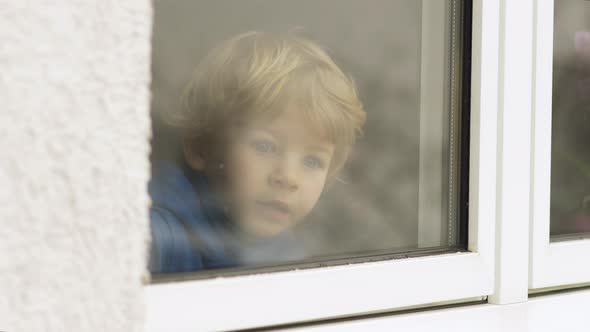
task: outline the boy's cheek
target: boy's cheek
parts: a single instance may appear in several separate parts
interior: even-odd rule
[[[305,202],[304,205],[308,207],[307,212],[308,214],[318,202],[320,197],[324,190],[326,179],[326,175],[323,176],[311,177],[306,182],[306,187],[308,188],[304,197]]]
[[[253,177],[256,177],[260,171],[261,165],[259,161],[253,156],[251,152],[244,149],[240,149],[234,152],[230,157],[228,161],[229,162],[229,166],[227,171],[229,176],[234,179],[241,183],[246,183],[241,186],[247,185],[248,182],[253,180]]]
[[[311,192],[312,191],[322,193],[325,187],[327,179],[327,172],[325,171],[320,171],[322,172],[317,172],[315,173],[311,176],[306,177],[306,183],[309,187]]]

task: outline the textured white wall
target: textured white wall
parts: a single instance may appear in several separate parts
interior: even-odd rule
[[[142,278],[145,272],[148,231],[146,184],[149,176],[149,68],[152,9],[150,0],[52,1],[24,1],[0,0],[0,331],[140,331],[143,327],[143,311]]]

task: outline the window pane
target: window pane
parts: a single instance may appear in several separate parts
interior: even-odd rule
[[[551,236],[556,240],[573,235],[579,237],[590,232],[590,38],[590,2],[575,0],[561,0],[555,2],[554,45],[553,84],[551,189]]]
[[[463,5],[458,1],[373,0],[369,1],[221,1],[199,2],[187,1],[156,1],[153,46],[153,124],[152,179],[150,183],[152,235],[150,269],[154,274],[231,268],[348,262],[352,259],[384,259],[394,254],[419,254],[464,248],[466,215],[460,193],[466,191],[460,163],[466,159],[467,142],[461,139],[467,118],[462,115],[462,82],[468,78],[469,68],[463,68]]]

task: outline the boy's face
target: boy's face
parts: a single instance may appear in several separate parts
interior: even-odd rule
[[[225,179],[221,191],[230,214],[238,225],[248,234],[259,237],[273,236],[302,220],[314,207],[322,193],[335,148],[334,144],[317,132],[303,117],[297,108],[288,107],[276,117],[270,120],[255,121],[236,130],[229,139],[227,154],[224,159]]]

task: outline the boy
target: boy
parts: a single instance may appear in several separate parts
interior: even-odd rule
[[[320,47],[311,41],[290,34],[282,36],[261,32],[247,32],[226,41],[211,51],[197,68],[186,92],[182,111],[170,117],[169,122],[183,133],[184,166],[179,167],[167,162],[155,162],[149,190],[153,202],[150,212],[152,231],[150,270],[154,273],[181,272],[300,258],[288,230],[303,219],[315,206],[327,181],[332,180],[344,163],[366,117],[352,82]]]

